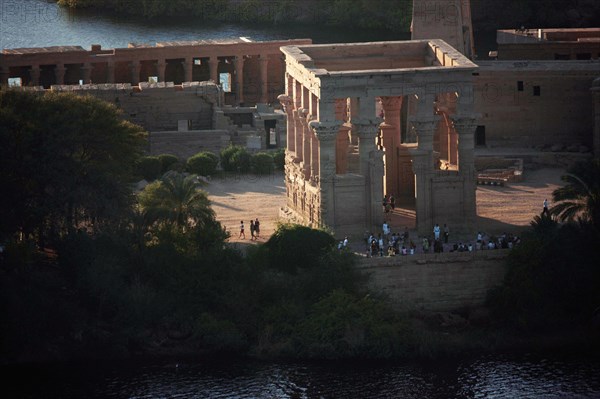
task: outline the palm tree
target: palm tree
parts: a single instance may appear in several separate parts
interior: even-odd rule
[[[552,207],[551,213],[557,216],[560,221],[570,221],[577,220],[591,223],[596,229],[600,229],[600,158],[595,158],[591,160],[575,164],[567,170],[567,173],[560,178],[567,184],[553,192],[553,199],[556,205]]]
[[[172,171],[162,175],[161,179],[147,186],[139,195],[139,203],[150,219],[157,222],[172,225],[183,231],[196,226],[202,227],[208,223],[214,221],[215,215],[205,192],[200,189],[201,185],[196,175],[186,175]]]

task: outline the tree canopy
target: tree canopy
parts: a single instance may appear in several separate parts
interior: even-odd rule
[[[19,233],[39,241],[82,226],[93,229],[128,207],[131,197],[130,183],[132,168],[140,154],[145,140],[145,134],[143,128],[121,119],[119,110],[113,105],[90,96],[80,96],[72,93],[36,92],[17,90],[0,91],[0,168],[3,172],[0,179],[4,194],[0,200],[3,215],[0,219],[0,234],[6,237]]]

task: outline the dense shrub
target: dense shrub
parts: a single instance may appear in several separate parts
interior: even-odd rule
[[[153,181],[161,175],[162,167],[161,162],[159,158],[154,156],[147,156],[140,158],[137,164],[137,168],[138,174],[148,181]]]
[[[265,244],[269,259],[269,265],[274,268],[278,268],[285,271],[294,273],[301,268],[310,268],[317,267],[319,263],[319,259],[332,250],[335,245],[335,239],[328,233],[322,230],[312,229],[306,226],[289,224],[282,224]]]
[[[179,163],[179,159],[177,156],[170,154],[161,154],[157,156],[161,163],[161,174],[163,174],[167,172],[167,171],[174,170],[177,168],[177,164]]]
[[[285,149],[282,148],[277,150],[277,151],[272,153],[274,165],[276,169],[281,170],[283,170],[285,165]]]
[[[241,146],[236,146],[230,145],[221,151],[220,156],[221,167],[226,171],[234,171],[237,169],[233,163],[232,158],[234,154],[243,149]]]
[[[272,172],[274,167],[273,157],[270,154],[263,152],[259,153],[251,155],[251,162],[252,170],[257,174],[268,174]]]
[[[200,175],[205,176],[213,175],[216,171],[219,159],[216,155],[210,152],[201,152],[189,158],[186,163],[186,169],[188,172]]]
[[[508,269],[503,285],[489,294],[488,303],[498,320],[502,320],[512,326],[524,331],[546,331],[585,325],[592,321],[594,313],[600,305],[600,293],[597,288],[600,284],[600,254],[597,249],[598,234],[591,225],[566,224],[562,226],[556,224],[552,225],[540,218],[529,233],[523,236],[523,242],[512,251],[508,261]]]
[[[245,173],[250,171],[251,167],[251,156],[245,148],[241,148],[232,155],[231,160],[234,169],[233,170],[241,173]]]

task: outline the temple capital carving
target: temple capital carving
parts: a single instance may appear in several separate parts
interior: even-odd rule
[[[282,94],[277,97],[278,101],[282,104],[283,107],[285,112],[289,114],[290,113],[292,112],[293,108],[292,106],[293,102],[292,98],[290,96],[283,94]]]
[[[356,126],[359,138],[365,139],[374,138],[378,136],[379,132],[379,122],[380,118],[373,119],[354,119],[351,121],[352,125]]]
[[[464,134],[472,134],[476,130],[477,124],[478,115],[474,114],[467,114],[465,115],[458,114],[454,115],[451,115],[450,118],[454,127],[456,131],[459,135]]]
[[[314,131],[315,135],[320,142],[331,142],[335,140],[339,132],[341,125],[341,121],[323,122],[315,121],[309,121],[309,127]]]

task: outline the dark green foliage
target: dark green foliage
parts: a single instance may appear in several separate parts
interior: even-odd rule
[[[265,244],[265,248],[268,252],[268,259],[270,267],[291,273],[295,273],[299,269],[314,268],[319,266],[321,258],[331,251],[332,251],[335,245],[335,239],[328,233],[322,230],[312,229],[303,225],[282,224]]]
[[[262,153],[256,153],[251,156],[251,162],[252,170],[257,174],[268,174],[272,173],[274,168],[273,157],[268,153],[260,152]]]
[[[274,165],[276,169],[280,170],[284,170],[285,162],[285,149],[282,148],[272,153]]]
[[[144,156],[139,159],[137,163],[137,173],[144,179],[148,181],[153,181],[161,176],[162,170],[162,166],[161,162],[159,158],[154,156]]]
[[[251,156],[244,147],[238,146],[233,146],[231,145],[221,151],[220,158],[222,168],[226,171],[232,172],[236,172],[245,173],[249,171],[251,166],[250,162]]]
[[[161,154],[157,156],[161,163],[161,174],[163,174],[171,170],[175,170],[177,169],[180,162],[178,157],[174,155],[170,154]]]
[[[335,290],[313,305],[307,317],[299,323],[298,346],[303,357],[314,358],[376,358],[380,359],[406,355],[411,334],[405,322],[398,318],[393,311],[381,302],[366,296],[359,298],[340,290]]]
[[[570,221],[579,220],[590,223],[600,232],[600,158],[595,158],[584,162],[579,162],[575,164],[568,169],[566,174],[561,177],[566,184],[553,192],[553,200],[558,203],[551,208],[551,213],[557,216],[561,221]]]
[[[219,160],[218,156],[210,152],[201,152],[194,155],[187,160],[186,165],[186,169],[188,172],[203,176],[207,176],[214,175],[218,164]]]
[[[535,229],[523,237],[523,242],[513,250],[509,259],[509,268],[503,287],[497,289],[490,295],[489,303],[499,319],[524,330],[542,332],[551,329],[573,329],[590,324],[594,312],[600,305],[600,292],[597,288],[600,283],[600,254],[597,249],[600,239],[594,228],[588,224],[577,225],[571,224],[561,226],[543,222],[535,225]]]
[[[128,185],[133,181],[133,167],[141,152],[145,137],[142,128],[122,120],[118,109],[113,105],[90,96],[79,96],[72,93],[39,93],[15,90],[1,90],[0,95],[0,181],[4,193],[0,198],[0,207],[8,211],[0,219],[0,236],[11,236],[20,231],[27,237],[34,237],[38,245],[45,245],[45,240],[54,238],[85,223],[93,220],[96,227],[111,220],[130,206],[131,196]]]

